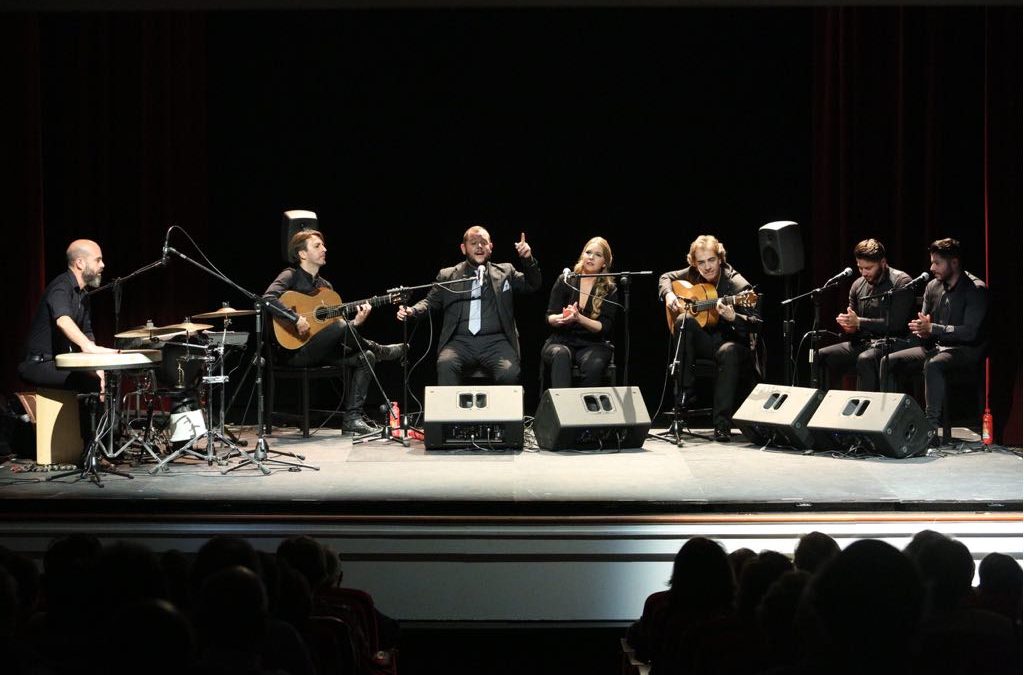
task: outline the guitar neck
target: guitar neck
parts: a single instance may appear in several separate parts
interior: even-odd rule
[[[350,302],[337,306],[324,308],[322,318],[329,319],[331,318],[342,317],[348,318],[357,311],[358,307],[365,304],[369,304],[374,308],[388,304],[391,296],[385,295],[366,299]]]
[[[717,306],[718,299],[713,300],[706,300],[693,302],[689,306],[691,312],[702,312],[712,309]],[[726,305],[734,305],[734,303],[736,296],[727,296],[719,299]]]

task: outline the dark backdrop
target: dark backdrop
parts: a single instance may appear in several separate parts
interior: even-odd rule
[[[15,387],[14,362],[42,284],[61,270],[63,249],[73,236],[96,237],[104,248],[110,279],[157,259],[166,227],[178,223],[223,271],[244,286],[260,292],[280,268],[280,213],[293,207],[316,210],[329,244],[327,275],[347,301],[431,280],[439,267],[458,261],[460,234],[471,223],[487,224],[495,240],[495,260],[511,260],[512,242],[525,232],[545,272],[544,290],[518,304],[528,408],[535,402],[539,349],[547,331],[541,319],[551,283],[592,234],[611,240],[617,269],[664,271],[681,267],[688,244],[697,234],[716,233],[729,249],[729,260],[766,293],[771,379],[781,377],[780,282],[761,273],[755,230],[768,220],[791,219],[801,222],[809,261],[796,286],[803,290],[849,264],[852,244],[868,235],[884,239],[895,265],[913,274],[926,269],[928,240],[950,234],[966,241],[969,268],[984,276],[984,227],[987,202],[994,256],[989,276],[998,298],[1020,283],[1020,9],[682,9],[651,10],[433,10],[165,13],[13,14],[0,24],[13,103],[3,113],[16,175],[7,185],[16,226],[7,264],[21,287],[3,368],[8,391]],[[243,297],[178,260],[127,285],[120,326],[172,322]],[[653,278],[637,281],[632,297],[630,376],[654,411],[663,380],[668,337]],[[996,422],[1019,440],[1020,340],[1017,330],[994,349]],[[364,330],[378,341],[394,341],[402,334],[391,312],[377,311]],[[95,308],[101,341],[109,342],[113,327],[111,299],[99,296]],[[418,388],[433,380],[433,349],[413,378]],[[383,384],[397,397],[398,374],[384,367]],[[193,246],[177,232],[171,244],[192,256]],[[427,349],[425,325],[412,340],[418,354]],[[822,316],[830,323],[838,306],[828,298]],[[799,309],[800,330],[808,328],[809,308]]]

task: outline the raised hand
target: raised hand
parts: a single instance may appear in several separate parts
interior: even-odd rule
[[[932,332],[932,324],[930,315],[926,315],[918,311],[918,318],[910,321],[908,327],[912,333],[921,338],[926,338],[930,336]]]
[[[531,247],[526,241],[525,236],[525,232],[521,232],[521,237],[519,241],[514,244],[515,250],[520,257],[524,259],[528,259],[532,257]]]

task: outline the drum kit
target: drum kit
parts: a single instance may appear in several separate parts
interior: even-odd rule
[[[75,353],[58,355],[56,366],[62,370],[105,370],[107,387],[103,413],[86,454],[82,475],[90,474],[95,482],[99,483],[98,471],[127,475],[114,471],[101,462],[101,457],[110,460],[132,450],[156,462],[148,473],[155,474],[177,458],[187,456],[223,465],[229,457],[242,454],[235,438],[225,428],[225,404],[224,389],[230,378],[225,373],[225,362],[230,354],[245,350],[250,333],[229,330],[234,319],[256,315],[256,310],[237,310],[225,304],[221,309],[188,317],[180,323],[157,327],[152,321],[115,334],[118,353],[94,354]],[[214,401],[219,398],[219,417],[214,415]],[[208,323],[195,323],[192,319],[212,321]],[[134,381],[134,387],[125,385],[128,380]]]

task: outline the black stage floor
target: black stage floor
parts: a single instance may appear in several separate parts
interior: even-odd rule
[[[16,471],[21,465],[8,462],[0,472],[0,496],[8,513],[126,513],[125,501],[136,515],[176,512],[417,516],[422,515],[520,515],[529,516],[734,513],[909,511],[1022,511],[1022,462],[1019,450],[985,450],[977,443],[961,442],[917,458],[851,457],[828,452],[804,453],[759,448],[738,437],[731,445],[686,439],[682,447],[651,438],[641,448],[620,451],[464,450],[428,451],[416,440],[408,447],[378,439],[357,446],[337,429],[324,428],[305,440],[293,429],[284,428],[269,437],[270,450],[300,453],[318,470],[269,464],[269,476],[250,466],[223,475],[223,467],[196,460],[177,460],[155,476],[148,473],[153,464],[121,465],[134,479],[102,474],[102,487],[74,476],[47,482],[45,473]],[[253,446],[254,431],[250,427],[241,434]]]

